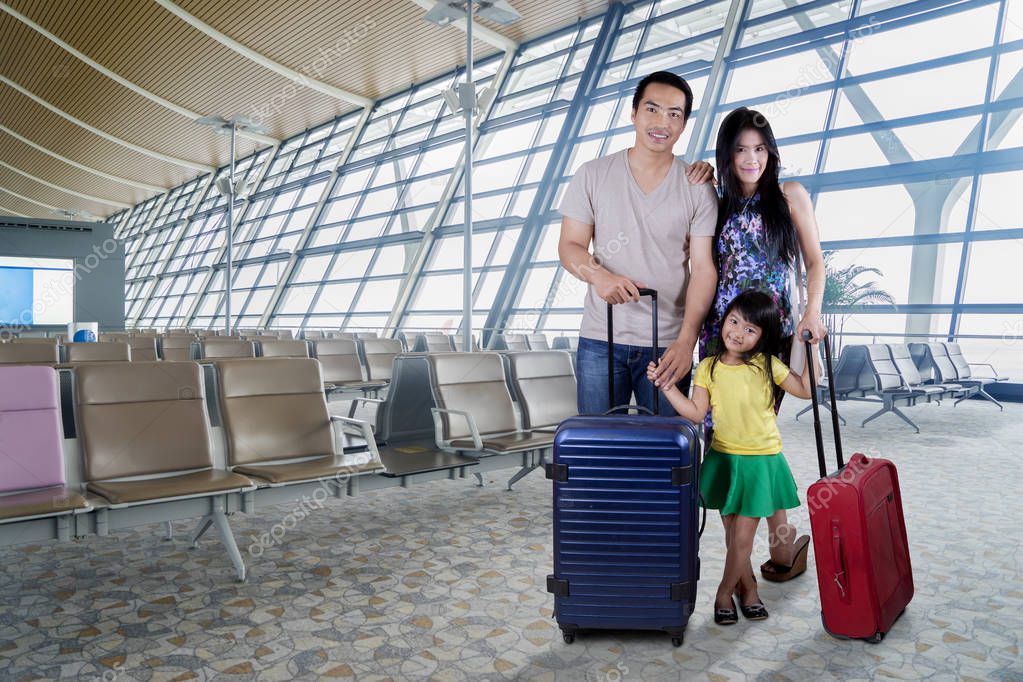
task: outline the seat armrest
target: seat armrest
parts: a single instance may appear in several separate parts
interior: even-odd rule
[[[381,405],[385,402],[383,399],[375,398],[369,398],[365,396],[352,397],[348,417],[350,418],[354,418],[356,407],[358,403],[365,403]]]
[[[986,367],[990,369],[992,373],[992,378],[997,380],[1002,379],[993,365],[989,363],[967,363],[968,366],[973,367]]]
[[[435,441],[438,447],[443,450],[450,450],[442,437],[443,430],[440,416],[444,414],[458,415],[464,418],[470,430],[471,436],[475,450],[481,452],[484,448],[481,437],[473,415],[465,411],[433,407],[431,410],[434,418],[435,428]]]
[[[905,379],[901,373],[897,373],[875,372],[879,376],[897,376],[900,380],[900,388],[910,388]]]
[[[358,435],[362,436],[366,441],[368,449],[376,461],[380,462],[379,453],[377,449],[375,437],[371,426],[368,422],[338,415],[330,415],[332,425],[340,425],[341,429],[343,435],[350,435],[351,431],[345,431],[345,427],[354,427]]]

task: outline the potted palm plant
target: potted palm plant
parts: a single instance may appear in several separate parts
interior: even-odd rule
[[[864,282],[857,281],[863,276],[872,274],[879,276],[884,275],[878,268],[853,264],[839,269],[833,264],[834,251],[825,251],[823,255],[825,261],[826,277],[822,308],[825,324],[835,335],[836,355],[841,349],[842,342],[841,338],[845,324],[850,314],[835,311],[837,307],[867,304],[885,304],[894,306],[894,300],[888,292],[878,287],[875,280]]]

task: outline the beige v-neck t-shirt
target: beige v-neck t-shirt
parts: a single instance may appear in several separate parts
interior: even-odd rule
[[[649,193],[644,193],[633,176],[628,162],[627,149],[583,164],[569,183],[559,209],[563,216],[594,226],[593,253],[604,267],[615,274],[626,276],[658,291],[658,345],[667,346],[677,338],[681,328],[688,279],[689,241],[691,236],[714,237],[717,216],[717,196],[711,184],[691,185],[686,177],[686,163],[677,156],[663,181]],[[651,304],[649,296],[639,301],[614,306],[614,343],[651,346]],[[580,336],[606,342],[606,304],[591,285],[587,288]]]

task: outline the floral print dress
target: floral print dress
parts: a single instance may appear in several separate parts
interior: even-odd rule
[[[790,291],[791,264],[769,257],[762,218],[759,208],[759,194],[755,194],[739,213],[734,213],[728,217],[715,244],[718,267],[718,284],[715,298],[703,327],[699,342],[699,359],[716,354],[720,347],[720,332],[723,314],[729,303],[744,290],[753,289],[769,294],[777,304],[782,322],[782,337],[786,339],[785,348],[778,350],[787,356],[788,346],[787,338],[793,334],[794,328]]]

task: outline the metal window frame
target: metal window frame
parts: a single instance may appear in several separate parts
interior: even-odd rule
[[[1023,304],[964,304],[972,243],[1022,238],[1023,229],[975,230],[980,183],[986,173],[1023,169],[1023,155],[1016,150],[986,150],[992,116],[1023,107],[1023,97],[994,100],[994,80],[1002,54],[1023,49],[1023,39],[1003,44],[1005,0],[921,0],[861,15],[862,0],[853,0],[846,19],[751,45],[738,46],[749,30],[833,4],[832,0],[814,0],[749,19],[752,5],[745,1],[721,30],[725,47],[713,64],[692,63],[675,70],[689,77],[710,76],[704,95],[695,111],[705,126],[692,134],[688,157],[703,157],[718,113],[738,105],[757,106],[778,94],[725,102],[727,78],[736,69],[804,51],[841,46],[835,77],[801,90],[801,94],[830,93],[823,129],[781,139],[781,145],[820,141],[813,174],[794,178],[804,183],[815,199],[819,192],[919,182],[939,176],[971,181],[965,230],[862,239],[825,240],[824,249],[864,249],[897,246],[962,245],[954,299],[949,303],[900,305],[897,314],[952,314],[947,337],[956,336],[962,315],[996,311],[1023,312]],[[542,328],[547,315],[575,313],[579,308],[551,307],[564,270],[557,269],[543,308],[521,308],[517,299],[529,274],[526,266],[556,263],[534,253],[545,228],[558,217],[551,204],[575,144],[600,139],[602,152],[624,128],[580,136],[589,104],[624,94],[636,84],[635,64],[718,34],[715,30],[645,51],[652,25],[718,3],[708,0],[652,17],[656,2],[616,2],[599,18],[597,35],[547,54],[511,61],[537,45],[589,29],[582,21],[521,45],[491,78],[500,90],[491,110],[477,120],[477,137],[524,121],[566,114],[540,183],[521,183],[529,161],[523,163],[510,187],[479,196],[507,194],[509,203],[521,192],[539,187],[527,218],[507,216],[479,223],[478,228],[497,232],[482,267],[473,269],[482,284],[480,273],[501,269],[492,265],[498,236],[510,229],[519,229],[516,247],[486,323],[487,332],[503,329],[513,314],[538,313],[537,328]],[[272,323],[304,257],[330,253],[326,274],[346,252],[374,249],[362,277],[319,280],[315,297],[302,317],[304,324],[316,321],[315,304],[327,284],[358,280],[359,286],[343,317],[349,325],[361,294],[375,279],[371,274],[381,249],[393,244],[415,245],[416,250],[386,325],[393,330],[411,315],[438,312],[416,310],[412,302],[423,278],[447,272],[426,268],[436,241],[461,229],[444,221],[460,184],[463,158],[449,171],[448,183],[423,230],[311,247],[316,230],[345,174],[374,168],[345,225],[345,237],[359,220],[385,216],[391,225],[412,207],[402,205],[426,152],[460,138],[458,130],[436,135],[444,119],[443,106],[433,120],[402,128],[411,107],[426,106],[437,94],[416,101],[416,91],[458,78],[459,69],[384,99],[360,114],[355,126],[339,131],[349,113],[302,132],[302,144],[284,149],[297,135],[283,143],[260,162],[258,192],[245,205],[330,177],[323,171],[293,178],[297,160],[314,130],[332,124],[329,135],[310,144],[323,144],[311,168],[324,161],[329,141],[341,131],[350,135],[333,171],[260,318],[260,326]],[[198,266],[172,269],[171,264],[193,266],[195,262],[177,260],[217,230],[192,232],[192,223],[211,218],[226,209],[222,200],[190,196],[187,223],[169,248],[146,239],[175,228],[164,217],[173,214],[186,183],[112,217],[120,238],[129,243],[130,265],[145,267],[126,281],[126,304],[137,311],[133,321],[164,315],[174,294],[157,295],[163,280],[192,274],[203,280],[184,319],[191,324],[209,291],[223,257],[223,246],[210,262],[210,248],[200,248]],[[842,128],[834,128],[840,89],[980,59],[989,59],[983,103]],[[993,45],[853,77],[843,71],[851,38],[870,25],[889,31],[997,3],[998,19]],[[979,115],[982,121],[976,149],[968,154],[844,171],[822,172],[831,140],[861,134],[893,133],[897,128]],[[413,155],[417,158],[406,177],[389,184],[398,190],[395,203],[387,212],[360,216],[366,195],[384,164]],[[509,94],[510,72],[564,56],[565,62],[556,79]],[[381,150],[364,158],[355,158],[363,145],[362,134],[377,109],[396,118],[394,129],[371,145],[385,141]],[[646,7],[645,17],[628,27],[641,33],[633,54],[610,63],[609,57],[627,13]],[[549,90],[544,103],[494,116],[499,102]],[[282,153],[292,154],[280,185],[268,188],[268,171]],[[630,76],[621,82],[599,86],[604,69],[630,64]],[[238,259],[239,266],[262,263],[259,278],[284,256],[271,254]],[[546,153],[535,136],[526,149],[493,158],[494,162]],[[593,45],[583,72],[566,76],[577,50]],[[429,130],[425,138],[396,150],[392,147],[397,136]],[[559,87],[578,76],[579,83],[571,100],[556,99]],[[182,297],[167,315],[173,320],[181,313]],[[862,311],[871,314],[893,313],[888,306]],[[260,287],[248,289],[247,302]],[[604,58],[594,60],[599,47]],[[256,222],[272,217],[265,212]]]

